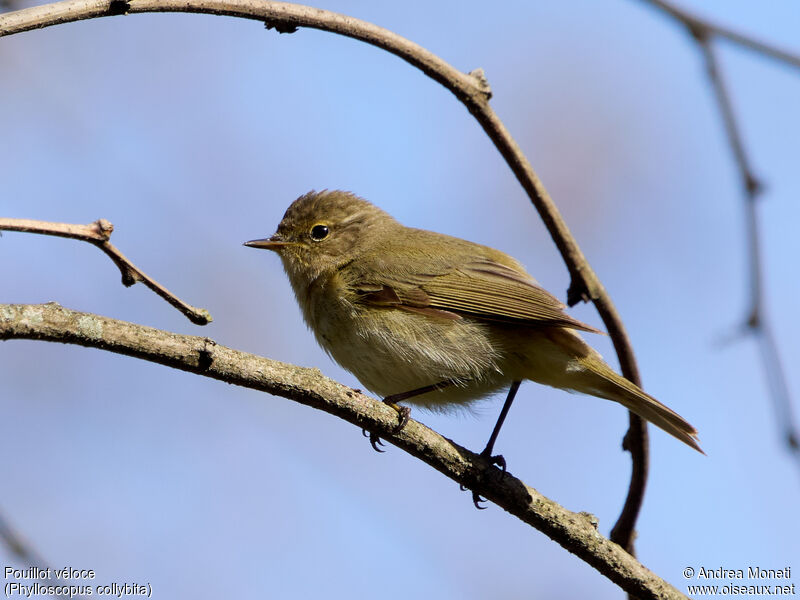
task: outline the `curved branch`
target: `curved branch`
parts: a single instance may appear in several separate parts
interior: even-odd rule
[[[642,565],[621,548],[598,533],[595,519],[586,513],[573,513],[540,494],[509,473],[504,474],[479,456],[445,438],[412,419],[401,432],[396,432],[397,412],[381,402],[323,376],[318,369],[297,367],[218,345],[208,338],[177,334],[92,314],[73,311],[54,303],[38,305],[0,304],[0,340],[33,339],[92,347],[142,359],[229,383],[277,395],[326,412],[369,430],[431,466],[456,482],[470,488],[543,533],[591,565],[636,598],[668,599],[685,597]]]
[[[363,41],[394,54],[418,68],[457,94],[490,96],[488,87],[480,74],[465,74],[453,68],[440,58],[422,47],[382,27],[344,15],[312,7],[289,3],[255,0],[124,0],[67,0],[16,11],[0,16],[0,37],[49,26],[106,16],[153,12],[180,12],[224,15],[262,21],[270,28],[276,28],[279,32],[292,33],[300,26],[328,31]]]
[[[64,0],[63,1],[0,15],[0,37],[39,28],[98,17],[148,12],[182,12],[224,15],[264,21],[267,26],[288,34],[303,26],[323,30],[360,40],[395,54],[450,90],[467,108],[480,124],[507,162],[539,213],[569,270],[571,280],[567,294],[568,304],[573,305],[580,301],[593,301],[612,339],[624,376],[642,387],[631,344],[621,319],[610,297],[586,259],[560,213],[522,151],[489,105],[491,92],[481,69],[464,74],[417,44],[376,25],[337,13],[300,5],[261,0]],[[631,426],[622,446],[630,450],[633,463],[633,476],[623,512],[614,530],[614,540],[632,553],[635,524],[644,494],[648,464],[648,444],[645,421],[630,413]]]

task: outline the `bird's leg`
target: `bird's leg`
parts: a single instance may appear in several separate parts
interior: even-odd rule
[[[488,442],[485,448],[479,455],[486,459],[491,463],[501,468],[505,474],[506,468],[506,461],[502,455],[492,455],[494,445],[521,383],[521,381],[514,381],[510,388],[506,399]],[[473,502],[478,509],[485,509],[479,503],[485,500],[480,497],[477,493],[473,491]]]
[[[511,386],[504,404],[486,447],[480,454],[483,457],[500,467],[505,471],[506,467],[505,460],[502,455],[492,456],[493,448],[499,434],[501,428],[506,418],[518,390],[522,381],[514,381]]]
[[[451,380],[441,382],[426,386],[409,391],[390,395],[386,397],[381,401],[396,410],[399,416],[399,421],[393,431],[395,433],[399,432],[405,427],[408,422],[410,413],[410,408],[403,406],[399,406],[397,403],[407,399],[433,391],[444,389],[456,383]],[[377,434],[373,432],[369,432],[370,443],[375,450],[379,452],[384,452],[377,447],[384,445]],[[367,431],[363,429],[363,434],[367,436]]]

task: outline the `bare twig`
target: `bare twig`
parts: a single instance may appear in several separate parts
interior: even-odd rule
[[[568,304],[573,305],[580,301],[593,301],[609,333],[618,355],[623,375],[641,387],[641,383],[630,342],[621,319],[608,294],[583,254],[555,205],[525,156],[488,103],[492,93],[482,71],[477,69],[468,74],[461,72],[420,46],[376,25],[336,13],[299,5],[261,0],[64,0],[60,2],[30,8],[0,16],[0,37],[39,28],[97,17],[148,12],[183,12],[227,15],[262,21],[269,27],[288,33],[302,27],[324,30],[357,39],[391,52],[416,67],[451,91],[471,112],[503,156],[535,206],[560,252],[569,271],[571,279],[567,295]],[[644,493],[648,467],[646,425],[638,416],[631,415],[632,426],[626,435],[623,447],[632,450],[633,474],[626,504],[615,531],[615,540],[633,553],[634,527]]]
[[[772,328],[762,326],[758,339],[760,344],[768,383],[775,406],[775,410],[780,434],[787,446],[794,454],[797,460],[800,461],[800,438],[794,425],[795,419],[792,409],[792,405],[780,354],[774,339]]]
[[[648,3],[668,14],[690,29],[703,32],[708,36],[716,36],[727,40],[738,45],[785,64],[800,68],[800,56],[783,50],[740,33],[729,29],[702,18],[690,12],[662,0],[643,0]]]
[[[800,462],[800,435],[796,426],[787,381],[771,324],[766,314],[763,298],[762,257],[757,202],[765,187],[755,174],[746,151],[731,99],[731,95],[721,71],[719,59],[714,44],[714,37],[721,37],[788,65],[800,67],[800,57],[767,45],[698,17],[661,0],[645,0],[650,4],[669,14],[686,27],[697,43],[704,59],[709,79],[739,174],[745,202],[749,264],[749,283],[750,303],[740,330],[752,332],[758,339],[761,358],[768,385],[775,408],[777,425],[788,448]]]
[[[48,565],[40,555],[20,536],[14,530],[10,525],[5,517],[0,512],[0,538],[11,553],[17,557],[21,562],[29,567],[40,569],[47,569]],[[69,597],[62,594],[55,594],[54,597],[63,600],[67,600]],[[44,584],[50,583],[46,579],[36,578]],[[70,598],[83,598],[83,596],[78,596],[74,595]]]
[[[0,304],[0,340],[17,339],[33,339],[92,347],[142,359],[229,383],[281,396],[337,416],[357,426],[378,433],[381,437],[431,466],[456,482],[474,490],[526,523],[534,527],[595,568],[625,590],[641,598],[664,599],[685,597],[642,565],[618,546],[599,534],[591,514],[570,512],[537,492],[509,473],[505,474],[482,458],[413,420],[397,433],[397,412],[381,402],[323,376],[317,369],[300,368],[221,346],[207,338],[177,334],[92,314],[72,311],[54,303],[39,305]]]
[[[729,91],[722,75],[713,43],[706,35],[697,38],[704,57],[709,77],[725,127],[726,132],[739,172],[745,200],[749,264],[750,304],[744,320],[745,328],[757,335],[764,372],[775,408],[777,425],[788,449],[800,459],[800,449],[788,386],[770,320],[767,316],[763,299],[764,292],[760,235],[757,201],[763,190],[763,185],[754,173],[745,149],[740,130],[734,113]]]
[[[703,55],[712,89],[723,121],[727,137],[738,169],[745,198],[747,219],[747,233],[749,253],[750,306],[744,321],[749,329],[758,330],[764,326],[763,285],[761,264],[760,239],[756,206],[756,202],[763,190],[763,185],[755,175],[745,148],[733,108],[729,91],[722,76],[717,55],[709,37],[699,32],[695,32],[696,38]]]
[[[727,135],[741,179],[742,186],[746,193],[748,201],[756,200],[763,190],[763,186],[755,175],[745,148],[735,116],[730,96],[719,67],[719,62],[711,38],[699,31],[694,30],[693,32],[705,59],[707,71],[723,121]],[[760,282],[760,274],[757,270],[752,273],[754,281]],[[760,298],[754,297],[754,307],[758,307]]]
[[[114,227],[109,221],[102,219],[86,225],[50,222],[22,219],[0,218],[0,230],[35,233],[75,239],[91,243],[106,253],[120,270],[123,284],[129,287],[137,282],[141,282],[177,309],[195,324],[204,325],[212,321],[212,317],[207,310],[189,305],[177,297],[130,262],[109,240]]]

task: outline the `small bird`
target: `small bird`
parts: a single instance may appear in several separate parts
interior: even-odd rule
[[[483,455],[504,468],[502,456],[491,456],[495,441],[521,382],[525,380],[615,401],[702,453],[695,428],[673,411],[618,374],[576,332],[602,333],[562,312],[565,306],[536,282],[517,260],[498,250],[447,235],[406,227],[370,202],[344,191],[312,191],[292,202],[272,238],[249,241],[246,246],[273,250],[279,255],[306,322],[325,351],[343,367],[354,374],[365,387],[399,410],[399,429],[408,421],[409,409],[395,404],[401,401],[439,411],[468,404],[503,389],[510,391]],[[373,447],[380,440],[372,434]]]

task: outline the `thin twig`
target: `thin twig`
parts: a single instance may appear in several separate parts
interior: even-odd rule
[[[56,3],[29,8],[0,16],[0,36],[70,22],[99,17],[147,12],[182,12],[227,15],[263,21],[269,27],[285,33],[291,33],[302,27],[325,30],[369,43],[396,55],[416,67],[451,91],[468,109],[478,121],[505,159],[535,206],[560,252],[571,275],[566,301],[572,306],[580,301],[593,301],[613,341],[624,376],[641,386],[631,345],[620,317],[608,294],[583,254],[555,205],[525,156],[490,106],[491,90],[480,68],[466,75],[418,45],[381,27],[350,17],[324,10],[293,4],[263,0],[94,0],[64,0]],[[615,531],[615,540],[633,553],[634,527],[644,493],[648,463],[646,425],[639,417],[631,415],[632,426],[625,437],[624,447],[632,450],[633,474],[626,504]]]
[[[21,563],[30,567],[42,570],[50,569],[48,565],[40,555],[24,540],[16,532],[10,525],[5,517],[0,512],[0,538],[11,553],[17,557]],[[63,600],[67,600],[71,597],[56,593],[53,597]],[[38,577],[39,581],[46,585],[52,582]],[[71,598],[76,598],[81,599],[83,596],[72,595]]]
[[[785,442],[787,448],[800,460],[799,434],[795,422],[787,380],[775,339],[772,324],[767,315],[763,298],[764,292],[761,245],[761,230],[759,226],[757,202],[764,188],[760,180],[755,176],[744,146],[739,126],[733,110],[730,94],[720,69],[719,62],[712,40],[707,37],[697,38],[706,62],[708,75],[724,122],[726,132],[740,176],[745,201],[749,266],[750,307],[746,312],[743,330],[750,331],[757,337],[763,368],[775,409],[776,421],[780,436]]]
[[[720,37],[759,54],[789,65],[800,68],[800,56],[755,39],[751,37],[729,29],[697,16],[697,15],[662,0],[643,0],[648,3],[668,14],[691,29],[703,32],[707,35]]]
[[[0,340],[31,339],[72,344],[100,349],[142,359],[229,383],[277,395],[337,416],[361,429],[369,430],[431,466],[454,481],[473,490],[540,531],[592,566],[623,589],[639,598],[666,599],[686,597],[641,565],[637,560],[597,531],[596,520],[590,514],[570,512],[526,485],[510,473],[505,473],[479,456],[445,438],[412,419],[398,433],[396,411],[383,403],[323,376],[318,370],[289,365],[222,346],[207,338],[177,334],[92,314],[73,311],[54,303],[39,305],[0,304]]]
[[[767,375],[767,381],[771,391],[771,396],[774,401],[780,435],[784,440],[788,448],[794,453],[796,458],[800,461],[800,438],[794,425],[795,421],[792,409],[792,405],[780,354],[774,339],[772,327],[762,327],[758,338],[761,346],[761,351],[764,358],[764,365]]]
[[[757,337],[763,367],[772,399],[775,406],[776,419],[780,437],[784,439],[788,449],[800,461],[800,439],[792,407],[791,396],[771,323],[766,314],[763,298],[764,292],[760,234],[757,203],[765,187],[755,174],[745,148],[740,127],[736,118],[730,93],[721,71],[719,58],[714,45],[716,36],[724,38],[790,66],[800,67],[800,57],[778,49],[700,18],[661,0],[645,0],[650,4],[669,14],[688,29],[703,55],[709,80],[722,118],[726,135],[738,171],[745,202],[746,231],[748,251],[749,288],[750,300],[741,331],[750,332]]]
[[[128,287],[140,281],[182,313],[195,324],[204,325],[212,321],[212,317],[207,310],[189,305],[177,297],[130,262],[109,240],[114,227],[109,221],[102,219],[86,225],[51,222],[23,219],[0,218],[0,230],[34,233],[75,239],[92,243],[108,255],[121,272],[123,284]]]
[[[755,175],[748,156],[746,152],[739,128],[735,117],[730,95],[719,67],[719,62],[710,37],[699,30],[691,30],[702,51],[707,71],[723,121],[727,135],[741,179],[742,186],[746,193],[748,201],[755,201],[763,190],[763,186]],[[758,272],[753,272],[754,279],[759,282]],[[757,304],[758,298],[753,300]]]

